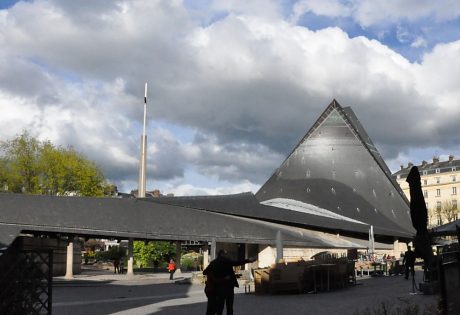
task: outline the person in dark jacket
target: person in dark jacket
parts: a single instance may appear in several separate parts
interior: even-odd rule
[[[414,268],[414,264],[416,259],[415,251],[414,253],[411,249],[411,246],[408,246],[408,250],[405,252],[403,260],[403,264],[405,265],[405,278],[407,281],[409,274],[409,270],[410,272],[413,277],[415,272]]]
[[[218,253],[217,258],[211,262],[207,268],[202,273],[207,276],[207,280],[205,290],[208,300],[207,310],[206,315],[222,314],[224,308],[224,304],[226,305],[227,315],[233,314],[234,288],[239,286],[237,280],[233,267],[253,262],[257,259],[246,259],[238,261],[233,261],[228,257],[228,253],[224,250],[220,250]]]

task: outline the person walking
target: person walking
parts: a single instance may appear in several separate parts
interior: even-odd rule
[[[220,250],[218,253],[217,258],[213,260],[203,272],[203,274],[207,276],[207,281],[205,290],[208,300],[206,315],[212,315],[216,314],[221,315],[225,304],[227,311],[227,315],[233,315],[234,287],[239,287],[233,267],[242,265],[253,262],[257,259],[247,259],[236,261],[230,259],[226,250]]]
[[[115,258],[113,263],[114,267],[114,272],[115,274],[118,273],[119,267],[119,263],[120,263],[118,258]]]
[[[173,280],[173,275],[176,270],[176,265],[173,259],[170,259],[170,261],[168,265],[168,270],[170,274],[169,280]]]
[[[414,264],[416,259],[415,252],[411,250],[411,246],[408,246],[408,250],[405,252],[403,260],[403,263],[405,267],[405,278],[407,281],[409,274],[409,270],[414,278],[415,271],[414,268]]]
[[[119,274],[123,274],[124,272],[124,258],[122,257],[120,258],[119,269]]]

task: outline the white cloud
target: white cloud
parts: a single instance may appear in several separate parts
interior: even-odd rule
[[[319,15],[331,17],[343,17],[348,16],[352,13],[352,9],[338,0],[302,0],[295,3],[292,10],[293,12],[291,19],[294,23],[298,21],[301,16],[306,13],[310,12],[316,15]]]
[[[36,1],[15,4],[9,11],[0,11],[0,125],[0,139],[9,138],[27,128],[35,135],[62,145],[72,145],[100,164],[109,178],[125,188],[136,182],[144,82],[149,82],[148,169],[151,184],[161,180],[168,191],[183,195],[186,191],[219,192],[255,187],[263,182],[281,162],[330,101],[335,98],[343,105],[352,107],[371,136],[388,160],[406,158],[411,148],[424,146],[444,148],[454,154],[460,151],[457,127],[460,69],[458,69],[459,41],[439,45],[418,63],[412,63],[385,45],[361,36],[351,38],[338,27],[312,31],[283,20],[277,4],[265,4],[259,16],[256,9],[262,2],[242,3],[213,2],[212,10],[231,11],[212,22],[204,25],[178,1],[115,1],[102,6],[90,0],[82,11],[71,1]],[[357,8],[350,9],[341,2],[305,2],[309,9],[325,15],[357,14]],[[223,189],[181,182],[190,167],[211,181],[225,183]],[[159,121],[180,127],[193,134],[188,141],[157,125]],[[379,20],[368,12],[372,3],[361,1],[362,19],[372,24]],[[423,45],[423,39],[412,39],[412,45]],[[425,9],[413,15],[420,16],[431,10]],[[180,188],[168,186],[167,180]],[[389,6],[402,5],[390,1]]]
[[[354,7],[354,17],[361,25],[366,26],[375,25],[382,22],[386,23],[390,22],[395,23],[401,20],[415,21],[423,18],[434,17],[440,21],[451,20],[460,17],[460,3],[456,1],[450,0],[431,1],[429,0],[389,0],[385,2],[366,0],[354,1],[351,2]]]
[[[233,14],[242,15],[261,16],[265,18],[274,19],[280,18],[280,13],[281,7],[276,1],[256,0],[240,0],[226,1],[214,0],[210,6],[211,10],[219,12],[229,12]]]
[[[403,27],[402,27],[398,25],[396,31],[396,36],[399,42],[402,43],[406,43],[410,41],[411,35],[408,31],[408,30]]]
[[[243,182],[226,187],[217,187],[213,188],[205,187],[201,187],[189,184],[180,185],[171,189],[166,192],[168,193],[172,193],[176,196],[204,195],[219,195],[234,194],[244,192],[255,192],[261,187],[258,185],[256,185],[248,181],[243,181]]]
[[[411,47],[418,48],[423,47],[427,47],[428,43],[427,42],[423,37],[419,36],[411,43]]]
[[[336,0],[328,0],[324,1],[316,0],[303,0],[296,2],[293,8],[293,20],[296,21],[304,14],[310,12],[319,15],[331,17],[350,17],[363,27],[367,27],[382,24],[395,24],[403,20],[411,21],[412,22],[425,18],[433,18],[439,21],[448,21],[460,17],[460,2],[453,0],[442,0],[438,1],[422,0],[390,0],[384,1],[362,0],[350,0],[346,1]]]

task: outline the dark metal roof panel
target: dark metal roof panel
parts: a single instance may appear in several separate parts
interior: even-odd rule
[[[290,155],[256,194],[258,201],[265,202],[280,198],[315,206],[345,217],[372,225],[379,229],[394,231],[410,234],[414,233],[410,220],[409,207],[407,200],[398,185],[391,179],[391,175],[383,160],[361,125],[348,108],[347,114],[334,99]]]
[[[457,224],[460,228],[460,219],[454,221],[431,229],[431,233],[434,235],[441,236],[446,236],[451,235],[449,236],[457,235],[456,228]]]
[[[293,224],[308,227],[316,227],[330,229],[336,231],[352,231],[366,233],[370,227],[366,224],[362,224],[350,221],[338,220],[331,218],[274,207],[268,205],[260,204],[253,193],[248,192],[240,194],[230,195],[202,196],[172,197],[148,198],[149,201],[174,205],[178,205],[193,208],[246,217],[287,224]]]
[[[301,226],[307,228],[313,228],[317,230],[327,230],[337,232],[354,232],[367,234],[369,229],[369,225],[340,219],[331,217],[312,214],[261,204],[258,202],[253,193],[248,192],[239,194],[229,195],[201,196],[170,197],[150,198],[145,199],[151,202],[163,203],[182,206],[235,215],[291,225]],[[377,234],[409,238],[413,236],[409,233],[399,230],[390,230],[376,227],[375,232]]]

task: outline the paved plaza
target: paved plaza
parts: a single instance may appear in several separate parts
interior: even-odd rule
[[[166,315],[193,314],[205,314],[206,304],[206,298],[203,291],[204,287],[200,285],[179,284],[169,280],[167,273],[144,274],[137,274],[129,280],[126,275],[115,275],[107,271],[93,271],[84,272],[76,276],[75,280],[67,281],[59,277],[55,278],[53,290],[53,313],[70,315],[83,314],[162,314]],[[328,293],[308,294],[261,295],[245,294],[243,289],[237,289],[235,299],[235,314],[313,314],[317,315],[326,314],[356,314],[363,311],[367,308],[372,311],[383,303],[394,310],[398,307],[410,304],[419,306],[421,310],[432,308],[436,304],[437,296],[417,295],[412,294],[411,282],[406,280],[401,276],[390,277],[369,277],[359,278],[356,286]],[[183,273],[177,278],[181,279],[191,277],[191,273]],[[420,281],[423,274],[417,272],[416,278]]]

